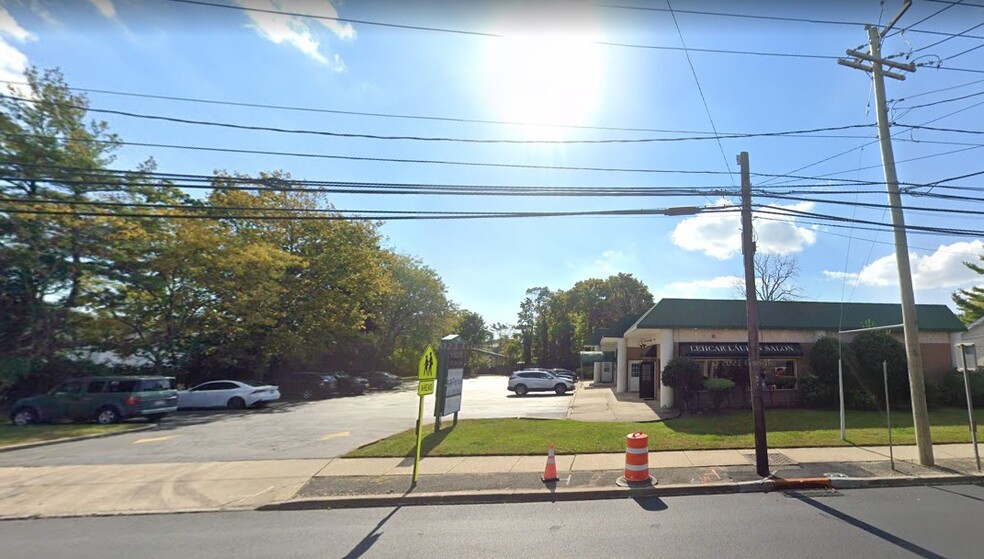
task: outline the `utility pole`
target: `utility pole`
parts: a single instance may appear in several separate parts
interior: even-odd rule
[[[754,426],[756,469],[759,476],[764,477],[770,475],[764,410],[762,400],[762,384],[757,301],[754,262],[755,244],[753,239],[751,205],[751,191],[748,152],[741,152],[738,156],[738,164],[740,168],[742,188],[742,208],[741,212],[742,228],[742,249],[744,260],[747,326],[748,332],[748,354],[749,376]]]
[[[869,54],[850,49],[846,53],[855,60],[838,59],[839,64],[871,73],[874,85],[878,130],[889,204],[892,213],[895,247],[900,286],[904,332],[915,435],[921,465],[934,466],[934,457],[928,415],[918,327],[904,219],[892,145],[886,103],[884,76],[903,81],[906,75],[881,69],[883,65],[902,71],[915,72],[916,68],[913,63],[905,64],[883,59],[880,52],[881,40],[912,3],[907,0],[890,25],[880,32],[875,26],[868,26]],[[861,60],[868,61],[870,65],[863,64]]]

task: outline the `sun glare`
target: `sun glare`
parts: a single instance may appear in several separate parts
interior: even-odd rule
[[[502,120],[543,124],[583,124],[589,121],[599,99],[602,83],[603,64],[601,46],[592,43],[587,35],[568,33],[533,33],[506,38],[493,42],[488,74],[490,102]],[[525,127],[526,135],[543,136],[563,135],[564,129],[547,126]]]

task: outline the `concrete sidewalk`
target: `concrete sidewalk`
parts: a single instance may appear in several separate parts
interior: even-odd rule
[[[127,465],[85,465],[0,468],[0,518],[240,510],[276,506],[296,500],[336,496],[372,497],[406,493],[412,470],[412,458],[321,459]],[[608,491],[624,467],[624,454],[557,455],[558,474],[565,481],[562,487],[545,488],[540,479],[546,456],[432,457],[421,460],[421,490],[465,495],[494,491],[527,495],[547,494]],[[821,476],[834,471],[851,477],[950,476],[976,473],[971,444],[935,445],[938,468],[924,468],[915,464],[918,455],[914,446],[895,447],[896,469],[888,468],[888,447],[855,447],[771,449],[770,458],[773,471],[787,477]],[[674,483],[696,488],[728,482],[755,480],[753,450],[727,450],[652,452],[649,458],[653,476],[665,486]]]
[[[611,385],[596,385],[590,381],[582,381],[577,385],[568,410],[567,419],[589,422],[612,422],[616,421],[635,422],[644,422],[661,421],[679,416],[679,412],[672,410],[661,410],[657,401],[640,400],[635,394],[615,394],[614,389]]]

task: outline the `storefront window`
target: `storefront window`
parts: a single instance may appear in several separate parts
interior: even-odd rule
[[[724,378],[734,381],[739,385],[747,386],[748,364],[748,359],[726,359],[722,360],[697,360],[701,368],[703,378]],[[767,388],[776,390],[797,388],[797,369],[795,360],[763,359],[762,364],[765,381]]]

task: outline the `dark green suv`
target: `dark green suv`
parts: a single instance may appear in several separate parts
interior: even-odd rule
[[[154,422],[177,410],[177,392],[174,387],[174,378],[157,376],[138,377],[134,376],[107,377],[75,378],[63,383],[47,393],[17,400],[10,416],[12,423],[20,426],[43,422],[55,422],[68,419],[78,421],[95,421],[101,424],[109,424],[133,417],[146,417],[149,421]]]

